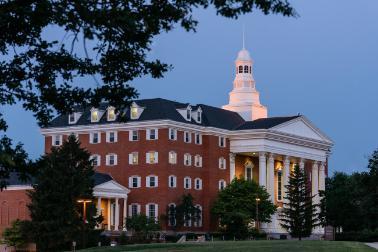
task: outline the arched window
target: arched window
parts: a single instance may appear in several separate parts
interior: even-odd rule
[[[246,64],[244,67],[244,73],[248,73],[249,72],[249,68]]]
[[[194,186],[196,190],[202,190],[202,179],[198,178],[195,178],[194,183],[195,185]]]
[[[251,181],[253,176],[252,170],[254,166],[251,160],[248,160],[245,164],[245,179],[249,181]]]
[[[243,73],[243,66],[240,65],[239,68],[239,73]]]
[[[191,189],[191,178],[189,177],[185,177],[184,180],[184,188],[187,189]]]
[[[171,188],[175,188],[177,185],[177,177],[173,175],[170,175],[168,179],[168,186]]]

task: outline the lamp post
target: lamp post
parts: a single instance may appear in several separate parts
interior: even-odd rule
[[[260,198],[258,197],[256,197],[256,228],[259,233],[259,217],[258,213],[259,215],[258,209],[258,205],[260,201]]]
[[[83,221],[86,222],[86,204],[92,202],[92,200],[80,199],[76,201],[79,203],[82,203],[83,205]]]

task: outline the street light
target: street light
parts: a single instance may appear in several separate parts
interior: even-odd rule
[[[260,198],[258,197],[256,197],[256,228],[259,233],[259,220],[258,205],[260,201]]]
[[[91,203],[93,201],[91,200],[84,199],[80,199],[76,201],[79,203],[82,203],[83,205],[83,221],[86,222],[86,205],[87,203]]]

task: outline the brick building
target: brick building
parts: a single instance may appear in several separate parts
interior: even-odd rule
[[[243,48],[235,61],[236,71],[233,89],[230,93],[230,102],[221,109],[203,104],[192,105],[159,98],[153,99],[135,100],[128,108],[121,112],[127,117],[126,122],[121,122],[113,107],[103,103],[99,107],[84,110],[78,109],[71,114],[60,116],[54,119],[49,127],[40,130],[45,137],[45,152],[49,151],[51,147],[60,146],[70,134],[75,134],[83,146],[91,152],[99,176],[94,191],[98,208],[104,216],[103,227],[107,230],[123,230],[124,216],[142,213],[156,218],[165,213],[170,204],[176,204],[182,195],[189,193],[194,197],[195,204],[202,210],[202,219],[196,223],[187,223],[184,229],[196,232],[204,232],[217,229],[217,222],[210,215],[211,206],[217,195],[235,176],[253,180],[266,187],[276,205],[281,206],[284,194],[283,186],[287,183],[290,170],[296,163],[309,174],[313,194],[318,195],[318,190],[324,189],[325,178],[327,174],[327,161],[333,142],[305,117],[301,115],[282,117],[268,117],[267,107],[261,105],[252,72],[253,62],[247,50]],[[25,193],[27,185],[19,186],[10,183],[9,188],[0,194],[1,214],[1,228],[8,226],[12,218],[27,218],[27,213],[24,207],[27,200]],[[261,224],[261,228],[270,233],[284,233],[279,224],[276,214],[270,224]],[[169,223],[163,222],[163,230],[169,230]],[[313,200],[320,201],[316,195]],[[317,228],[318,233],[323,232]]]

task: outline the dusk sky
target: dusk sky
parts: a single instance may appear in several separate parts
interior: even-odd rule
[[[240,17],[237,21],[216,16],[214,9],[198,10],[193,15],[200,21],[196,33],[188,33],[180,28],[156,38],[154,42],[151,57],[160,59],[173,65],[174,69],[166,74],[165,78],[157,80],[145,77],[132,83],[139,90],[140,98],[149,98],[160,97],[193,104],[202,103],[219,107],[228,103],[228,94],[231,90],[234,76],[234,61],[238,52],[242,46],[242,32],[244,24],[246,33],[246,46],[255,62],[254,75],[262,104],[268,107],[269,116],[278,116],[303,114],[335,142],[330,159],[330,170],[350,172],[366,170],[368,157],[378,146],[378,0],[345,1],[337,0],[332,1],[321,0],[317,1],[290,1],[300,15],[299,19],[272,15],[265,16],[258,12]],[[0,112],[4,112],[9,125],[8,135],[16,141],[23,143],[31,158],[36,158],[43,153],[44,143],[35,120],[30,112],[26,112],[19,106],[1,107]],[[60,39],[64,34],[57,30],[48,32],[50,36]],[[87,82],[92,83],[92,79],[88,77]]]

